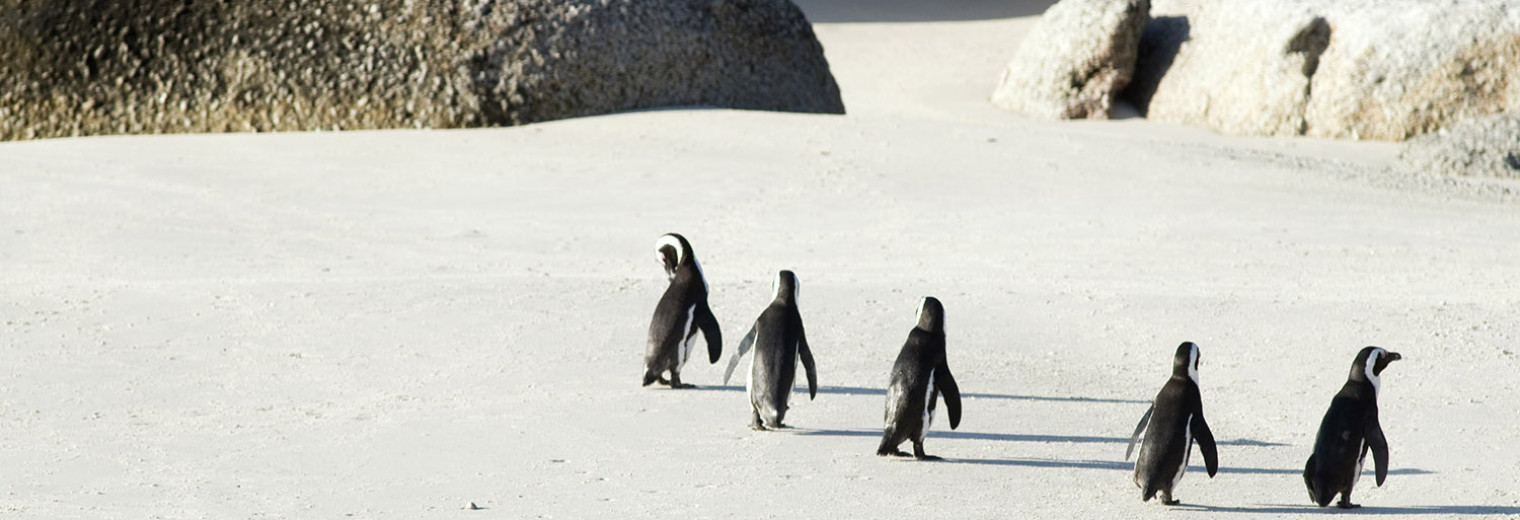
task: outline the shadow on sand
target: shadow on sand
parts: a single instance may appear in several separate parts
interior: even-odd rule
[[[1329,512],[1341,512],[1354,515],[1513,515],[1520,514],[1520,507],[1471,505],[1388,507],[1364,504],[1362,507],[1347,511],[1331,507],[1322,510]],[[1322,509],[1311,504],[1299,505],[1272,504],[1249,506],[1215,506],[1184,503],[1174,508],[1181,511],[1220,513],[1291,514],[1302,514]]]
[[[1095,443],[1128,444],[1128,438],[1114,437],[1055,435],[1033,434],[1011,434],[932,430],[928,433],[930,438],[1001,441],[1010,442],[1073,443]],[[801,435],[873,437],[882,435],[881,430],[808,430],[797,432]],[[1217,442],[1218,445],[1241,446],[1287,446],[1286,444],[1266,442],[1247,439],[1237,439]]]
[[[1146,400],[1082,397],[1078,396],[1040,396],[986,393],[976,393],[972,392],[960,394],[965,399],[992,399],[1051,402],[1097,403],[1108,404],[1150,404]],[[885,389],[841,386],[821,386],[818,390],[818,394],[826,394],[852,396],[885,396]],[[726,391],[745,391],[744,386],[732,385],[714,385],[708,386],[700,385],[691,390]],[[807,387],[801,387],[801,391],[805,392]]]
[[[1134,467],[1134,461],[1072,460],[1016,458],[1012,459],[956,459],[946,458],[944,462],[972,464],[1053,468],[1096,469],[1132,471]],[[1222,466],[1217,471],[1222,474],[1283,474],[1302,475],[1303,469],[1255,468],[1231,467]],[[1389,475],[1414,475],[1433,474],[1431,471],[1413,468],[1391,469]],[[1189,464],[1188,472],[1202,474],[1207,470],[1201,466]]]

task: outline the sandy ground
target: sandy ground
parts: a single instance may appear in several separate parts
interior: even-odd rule
[[[1375,343],[1406,356],[1385,372],[1381,414],[1392,448],[1392,473],[1380,489],[1363,478],[1357,515],[1457,518],[1520,515],[1520,401],[1515,400],[1520,307],[1520,206],[1494,193],[1511,186],[1437,181],[1387,172],[1397,145],[1231,137],[1140,120],[1040,123],[994,109],[985,98],[1043,3],[812,2],[804,2],[845,93],[847,117],[708,110],[650,111],[493,130],[84,138],[0,144],[0,345],[0,516],[18,518],[1013,518],[1291,518],[1334,513],[1311,507],[1299,476],[1319,420],[1360,347]],[[1184,339],[1201,344],[1204,409],[1220,443],[1221,473],[1209,480],[1196,464],[1177,492],[1185,507],[1141,503],[1123,455],[1127,435],[1169,373],[1171,352]],[[769,297],[771,276],[787,267],[802,279],[800,304],[823,384],[816,401],[794,400],[788,432],[752,433],[742,386],[721,386],[722,366]],[[948,459],[934,464],[876,458],[887,372],[925,294],[946,304],[950,363],[966,397],[959,431],[938,422],[927,449]],[[689,236],[706,271],[727,342],[719,365],[692,362],[684,376],[701,389],[680,391],[638,387],[648,318],[666,283],[651,247],[668,230]]]

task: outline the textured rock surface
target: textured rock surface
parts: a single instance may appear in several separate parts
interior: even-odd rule
[[[87,0],[63,2],[0,1],[0,139],[99,134],[472,126],[512,124],[658,106],[699,105],[749,109],[843,113],[842,100],[809,23],[789,0],[701,0],[662,2],[602,0],[520,0],[512,2],[469,0],[402,0],[248,3]]]
[[[1417,137],[1406,142],[1399,155],[1399,165],[1408,170],[1452,176],[1475,176],[1520,179],[1520,111],[1467,119],[1446,129]]]
[[[1203,126],[1227,133],[1249,135],[1310,135],[1323,137],[1400,140],[1473,116],[1520,108],[1520,73],[1520,0],[1481,2],[1433,2],[1417,0],[1155,0],[1142,41],[1135,81],[1125,95],[1151,119]]]
[[[1063,0],[1048,9],[1026,38],[1009,64],[992,96],[992,101],[999,106],[1035,117],[1050,119],[1108,119],[1114,97],[1129,83],[1135,63],[1140,36],[1150,8],[1148,0]]]
[[[1126,95],[1152,119],[1207,127],[1230,134],[1298,135],[1307,127],[1304,115],[1310,93],[1310,81],[1318,65],[1319,56],[1330,42],[1330,27],[1324,19],[1300,3],[1271,0],[1232,2],[1158,2],[1144,36],[1136,80]]]
[[[1323,56],[1308,109],[1309,135],[1326,137],[1399,140],[1432,131],[1465,118],[1520,109],[1520,1],[1440,2],[1417,0],[1322,0],[1323,8],[1335,28],[1333,43]]]

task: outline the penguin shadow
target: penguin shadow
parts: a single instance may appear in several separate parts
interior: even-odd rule
[[[963,399],[995,399],[1052,402],[1101,403],[1106,404],[1149,404],[1151,401],[1129,399],[1097,398],[1074,396],[1042,396],[986,393],[964,392],[960,394]],[[886,394],[886,389],[843,386],[820,386],[817,392],[821,394],[826,394],[850,396],[880,396],[884,398]],[[738,385],[700,385],[690,389],[695,390],[718,391],[745,391],[745,387]],[[804,386],[800,390],[807,391]]]
[[[1304,471],[1303,468],[1292,469],[1274,468],[1252,468],[1230,467],[1222,466],[1218,468],[1218,473],[1243,474],[1264,474],[1287,475],[1302,475]],[[1433,471],[1415,468],[1400,468],[1388,470],[1388,475],[1424,475],[1433,474]],[[1201,469],[1197,466],[1189,465],[1189,471]]]
[[[1064,435],[991,433],[979,432],[932,430],[927,435],[932,438],[987,441],[1090,444],[1092,443],[1127,444],[1130,439],[1118,437]],[[881,430],[810,430],[802,434],[808,435],[878,437],[882,434]],[[1216,443],[1220,445],[1251,446],[1287,446],[1285,444],[1247,439],[1237,439]],[[1238,472],[1247,472],[1237,467]],[[1226,471],[1224,467],[1219,471]]]
[[[1184,503],[1173,507],[1181,511],[1212,513],[1285,514],[1302,514],[1319,510],[1328,514],[1372,515],[1449,515],[1456,516],[1479,515],[1513,515],[1520,514],[1520,507],[1471,505],[1381,507],[1376,505],[1363,504],[1359,508],[1348,510],[1339,509],[1334,507],[1321,508],[1313,505],[1266,504],[1253,506],[1216,506]]]
[[[992,441],[1020,442],[1063,443],[1127,443],[1128,439],[1108,437],[1050,435],[1036,434],[1009,434],[974,432],[930,430],[928,438]],[[870,437],[879,437],[883,434],[881,429],[871,430],[835,430],[821,429],[802,432],[803,435]]]
[[[1050,402],[1094,403],[1105,404],[1150,404],[1147,400],[1084,397],[1080,396],[1042,396],[988,393],[964,392],[960,394],[963,399],[993,399]],[[884,398],[886,394],[886,389],[843,386],[819,386],[817,393],[850,396],[880,396]],[[745,387],[741,385],[699,385],[688,389],[703,391],[734,391],[741,392],[745,391]],[[805,386],[799,389],[806,392]],[[1119,442],[1127,442],[1126,438]]]
[[[1071,402],[1117,404],[1148,404],[1151,401],[1126,399],[1098,398],[1075,396],[1042,396],[968,392],[963,392],[959,394],[964,399],[995,399],[1050,402]],[[885,397],[886,393],[885,389],[843,386],[825,386],[819,388],[818,392],[822,394],[831,394],[853,396],[880,396]]]
[[[1092,469],[1134,471],[1134,461],[1089,460],[1031,459],[1024,458],[1002,459],[947,459],[945,461],[973,464],[1076,469]],[[1302,475],[1302,469],[1259,468],[1222,466],[1217,469],[1219,474],[1257,474],[1280,475]],[[1427,470],[1412,468],[1402,468],[1389,471],[1389,475],[1421,475],[1434,473]],[[1207,470],[1202,466],[1189,464],[1188,472],[1201,473]]]

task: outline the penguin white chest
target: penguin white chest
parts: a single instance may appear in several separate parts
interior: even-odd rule
[[[1172,487],[1175,489],[1180,482],[1187,468],[1192,448],[1191,418],[1190,414],[1184,423],[1185,432],[1184,433],[1183,452],[1180,465],[1175,474],[1172,481]]]
[[[682,328],[682,333],[680,343],[677,347],[677,367],[683,367],[688,358],[694,342],[694,337],[693,333],[695,305],[693,305],[688,308],[684,325]]]
[[[934,370],[930,370],[925,390],[925,395],[924,406],[922,413],[921,429],[919,432],[919,442],[922,443],[926,437],[932,423],[934,417],[935,381],[935,374]]]

